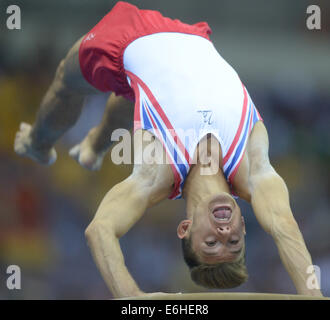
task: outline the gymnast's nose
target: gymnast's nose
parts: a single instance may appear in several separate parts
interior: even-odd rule
[[[218,234],[226,238],[228,238],[228,237],[230,234],[231,230],[230,226],[220,226],[222,227],[218,227],[217,230]]]

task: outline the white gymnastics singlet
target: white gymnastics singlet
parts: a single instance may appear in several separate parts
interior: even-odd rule
[[[188,174],[197,144],[205,134],[211,133],[216,137],[220,144],[223,156],[223,171],[227,181],[231,184],[243,157],[249,134],[257,121],[262,120],[249,95],[236,72],[218,53],[211,41],[201,36],[174,32],[161,32],[138,38],[128,45],[124,52],[123,62],[128,81],[135,94],[135,130],[140,128],[150,131],[160,139],[171,161],[172,168],[175,178],[175,187],[169,199],[176,199],[181,197],[183,185]],[[186,139],[185,134],[189,131],[195,132],[190,139]]]

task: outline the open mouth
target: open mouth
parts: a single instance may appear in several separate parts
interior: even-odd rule
[[[217,206],[213,209],[212,213],[216,220],[223,222],[229,222],[232,216],[232,210],[229,206],[223,205],[219,206]]]

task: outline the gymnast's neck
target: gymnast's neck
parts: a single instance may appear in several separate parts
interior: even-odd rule
[[[215,196],[221,193],[226,193],[230,194],[230,188],[224,176],[223,172],[220,167],[216,174],[208,175],[203,174],[203,164],[198,163],[192,166],[190,170],[187,178],[184,185],[183,192],[183,197],[186,202],[187,213],[195,211],[193,209],[204,199],[214,195]]]

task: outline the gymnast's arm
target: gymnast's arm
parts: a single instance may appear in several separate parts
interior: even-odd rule
[[[114,297],[117,298],[141,295],[141,291],[127,269],[125,265],[124,257],[120,248],[119,239],[141,218],[148,206],[148,201],[143,192],[143,190],[136,178],[131,176],[111,189],[106,195],[102,201],[93,220],[86,230],[85,234],[95,262]]]
[[[173,183],[173,175],[169,165],[143,165],[135,165],[131,176],[122,182],[113,187],[106,195],[102,201],[93,220],[86,230],[86,237],[95,261],[114,298],[136,296],[145,294],[140,289],[130,274],[125,264],[124,257],[120,247],[119,240],[142,216],[148,208],[168,197]]]
[[[248,153],[250,170],[249,179],[249,183],[251,198],[251,203],[257,219],[265,231],[272,236],[276,244],[283,264],[290,276],[299,294],[317,296],[322,296],[320,289],[311,289],[307,287],[308,278],[312,275],[306,271],[312,264],[312,260],[296,221],[291,210],[289,200],[289,194],[285,183],[270,164],[268,156],[268,138],[266,129],[260,121],[255,131],[251,135],[251,139],[248,146]]]

